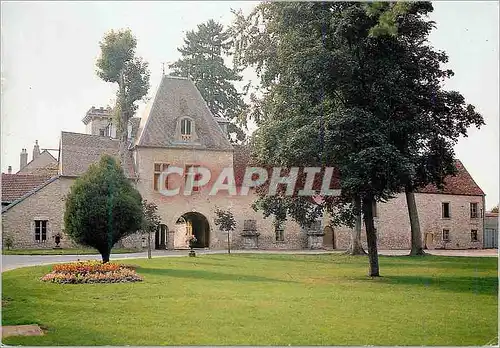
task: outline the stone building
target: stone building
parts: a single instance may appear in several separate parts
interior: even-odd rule
[[[499,232],[498,228],[499,222],[499,216],[498,212],[494,213],[495,212],[488,212],[485,214],[484,239],[484,248],[498,248],[498,240]]]
[[[220,232],[213,222],[216,207],[233,210],[237,224],[236,231],[231,235],[233,248],[288,249],[323,248],[344,249],[348,247],[351,230],[346,227],[330,227],[327,217],[310,228],[302,228],[292,220],[276,225],[271,217],[265,218],[261,212],[255,212],[251,206],[256,197],[253,191],[246,195],[232,195],[225,191],[210,195],[211,184],[193,189],[190,195],[165,196],[161,190],[179,188],[185,190],[189,171],[204,167],[210,169],[212,184],[227,167],[236,173],[245,168],[249,160],[249,149],[231,144],[227,134],[227,120],[213,117],[201,95],[192,82],[184,78],[164,76],[154,97],[142,116],[132,118],[128,127],[129,156],[124,166],[126,175],[134,183],[144,199],[157,204],[162,223],[151,242],[156,249],[183,249],[188,247],[187,237],[193,233],[197,238],[197,248],[226,248],[227,234]],[[61,132],[58,160],[52,159],[35,149],[38,154],[34,161],[43,158],[47,165],[32,164],[33,186],[7,201],[2,210],[3,237],[10,236],[14,242],[14,248],[53,248],[55,235],[61,234],[63,248],[72,245],[63,232],[64,199],[74,180],[85,172],[90,164],[97,162],[102,154],[118,156],[119,145],[112,121],[112,109],[91,107],[83,119],[88,134]],[[461,163],[457,160],[458,176],[446,178],[446,188],[441,192],[430,186],[416,194],[416,198],[424,241],[427,248],[482,248],[484,194]],[[402,249],[410,247],[410,231],[405,198],[402,194],[386,203],[378,204],[376,222],[380,248]],[[145,237],[138,233],[121,240],[120,245],[124,247],[142,248],[146,246]],[[2,193],[15,191],[18,183],[15,179],[5,180],[2,175]],[[161,173],[172,166],[185,169],[183,175],[171,175],[166,178]],[[21,168],[29,167],[24,148],[21,154]],[[47,170],[45,179],[33,179],[43,170]],[[26,175],[22,172],[9,176]]]

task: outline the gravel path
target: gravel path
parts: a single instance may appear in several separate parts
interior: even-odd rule
[[[87,260],[100,259],[100,255],[94,255],[2,255],[2,272],[18,268],[32,266],[82,260]],[[450,256],[492,257],[498,257],[498,249],[484,249],[480,250],[429,250],[425,252],[433,255]],[[344,251],[306,250],[233,250],[232,253],[259,253],[300,254],[313,254],[340,253]],[[176,257],[187,256],[188,250],[156,250],[152,252],[152,257]],[[119,254],[111,255],[110,260],[122,260],[138,258],[147,258],[147,252],[139,252],[141,253]],[[378,254],[385,255],[407,255],[409,250],[380,250]],[[223,250],[197,250],[197,254],[223,254],[228,251]]]

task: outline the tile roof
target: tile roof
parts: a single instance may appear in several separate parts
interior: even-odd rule
[[[61,176],[79,176],[85,173],[90,165],[99,161],[101,155],[105,154],[113,156],[118,158],[119,154],[119,140],[101,136],[67,132],[63,131],[61,135],[61,151],[60,158],[62,171],[61,169]],[[128,162],[126,165],[126,173],[127,177],[131,178],[135,177],[135,172],[131,152],[129,152]]]
[[[151,104],[147,107],[144,115],[141,120],[136,145],[148,147],[178,147],[198,149],[227,150],[233,150],[232,146],[213,116],[198,90],[192,81],[186,78],[167,76],[163,76],[162,80],[153,100]],[[195,129],[198,139],[196,143],[181,143],[174,138],[178,120],[185,116],[192,118],[195,124]]]
[[[235,178],[235,182],[238,187],[242,185],[245,173],[247,167],[256,166],[251,154],[251,149],[250,145],[233,145],[234,150],[233,155],[233,166]],[[313,185],[313,189],[319,191],[322,187],[324,175],[324,168],[322,171],[314,177]],[[296,191],[303,189],[305,180],[304,167],[299,165],[299,173],[296,187]],[[340,179],[338,171],[334,170],[332,176],[329,188],[332,189],[340,189]],[[269,165],[266,169],[268,174],[268,180],[272,177],[273,169]],[[284,171],[281,175],[285,175]]]
[[[6,174],[2,173],[1,187],[2,189],[2,201],[3,203],[7,202],[10,203],[20,198],[29,192],[35,189],[51,179],[52,176],[48,175],[41,175],[19,174]]]
[[[51,183],[59,179],[59,176],[55,176],[51,178],[42,183],[42,184],[27,192],[25,194],[13,201],[8,205],[2,208],[2,213],[6,212],[7,211],[21,202],[25,199],[36,193]]]
[[[455,164],[458,170],[457,176],[449,176],[444,179],[445,186],[443,190],[438,190],[436,186],[432,185],[429,185],[416,191],[420,193],[433,193],[444,194],[463,195],[482,196],[485,194],[476,183],[463,165],[460,160],[455,160]],[[249,146],[234,145],[233,163],[236,183],[239,187],[242,183],[246,166],[252,166],[251,151]],[[332,189],[340,189],[340,178],[337,172],[335,170],[330,187]],[[320,189],[320,182],[315,180],[313,187],[316,189]],[[318,175],[316,179],[321,179],[322,175]],[[270,179],[271,172],[268,168],[269,177]]]
[[[417,192],[422,193],[431,193],[448,194],[461,195],[480,196],[484,196],[484,193],[474,180],[460,160],[456,159],[455,163],[458,173],[454,176],[447,176],[444,180],[444,187],[441,191],[435,186],[430,184],[425,187],[418,190]]]

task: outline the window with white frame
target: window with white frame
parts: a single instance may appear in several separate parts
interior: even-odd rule
[[[168,178],[166,175],[165,180],[164,187],[161,187],[161,183],[159,181],[161,173],[167,170],[169,164],[165,163],[154,163],[154,168],[153,185],[154,191],[158,191],[163,188],[168,189]]]
[[[45,242],[47,239],[47,220],[35,220],[35,241],[40,242]]]
[[[181,129],[181,138],[184,140],[188,140],[191,138],[192,132],[192,121],[188,118],[183,118],[181,121],[180,127]]]

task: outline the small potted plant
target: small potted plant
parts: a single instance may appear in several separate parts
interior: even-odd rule
[[[196,256],[195,251],[193,248],[197,241],[197,237],[196,239],[195,235],[192,235],[188,237],[188,241],[190,249],[189,254],[190,257],[194,257]]]
[[[61,238],[62,238],[60,234],[59,233],[54,236],[54,240],[56,244],[55,248],[59,249],[60,248],[61,248],[59,244],[60,244]]]

